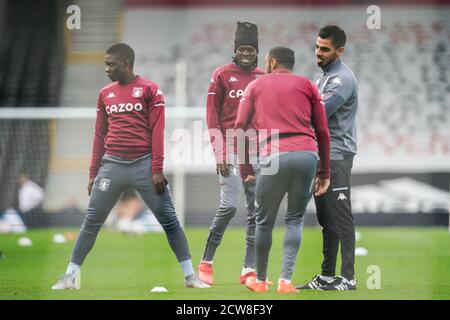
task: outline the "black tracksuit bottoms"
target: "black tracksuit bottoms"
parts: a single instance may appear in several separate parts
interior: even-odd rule
[[[345,154],[343,160],[331,160],[331,182],[328,191],[323,195],[318,197],[314,197],[317,212],[317,216],[319,223],[322,227],[323,241],[323,257],[321,276],[335,276],[336,263],[339,243],[341,247],[341,275],[349,280],[354,279],[355,247],[355,229],[351,207],[350,194],[350,178],[354,155],[352,154]]]

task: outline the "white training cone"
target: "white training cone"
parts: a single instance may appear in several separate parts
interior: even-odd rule
[[[357,247],[355,250],[355,255],[358,256],[367,256],[368,254],[368,250],[365,248],[361,247]]]
[[[21,237],[20,239],[19,237],[18,244],[20,246],[32,246],[32,240],[29,238],[25,237]]]
[[[66,239],[64,235],[62,234],[55,234],[53,237],[53,242],[56,243],[65,243],[66,241]]]
[[[155,287],[150,291],[153,292],[168,292],[168,290],[166,288],[162,287]]]

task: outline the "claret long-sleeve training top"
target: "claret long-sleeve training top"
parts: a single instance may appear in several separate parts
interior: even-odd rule
[[[122,85],[117,82],[113,82],[100,90],[97,107],[97,113],[90,171],[90,178],[95,178],[101,165],[101,160],[104,154],[115,156],[128,160],[134,160],[147,154],[152,153],[152,173],[163,172],[164,150],[165,105],[163,93],[156,84],[149,80],[137,76],[132,82]]]
[[[264,74],[263,70],[259,68],[249,71],[245,71],[233,63],[229,63],[216,69],[213,73],[208,91],[207,102],[207,113],[206,117],[212,145],[217,163],[221,163],[228,158],[228,152],[236,152],[236,146],[233,139],[228,139],[232,141],[232,145],[227,145],[226,136],[228,130],[234,131],[234,126],[241,97],[242,98],[244,91],[248,84],[259,76]],[[235,150],[228,150],[231,146]]]
[[[255,80],[248,85],[241,100],[235,125],[235,129],[247,129],[252,122],[258,131],[260,144],[265,146],[260,151],[261,158],[272,153],[271,147],[274,142],[280,145],[278,152],[303,151],[319,152],[320,162],[318,176],[324,178],[330,178],[330,137],[325,109],[316,85],[306,78],[287,72],[275,72],[265,75]],[[279,132],[279,142],[271,139],[271,132]],[[268,133],[267,137],[260,136],[262,131]]]

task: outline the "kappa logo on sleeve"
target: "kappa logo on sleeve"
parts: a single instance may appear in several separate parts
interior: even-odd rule
[[[108,191],[109,189],[110,183],[110,179],[105,178],[101,178],[101,181],[100,179],[98,187],[100,191]]]
[[[339,77],[335,77],[332,81],[332,83],[336,84],[340,86],[341,86],[341,81]]]

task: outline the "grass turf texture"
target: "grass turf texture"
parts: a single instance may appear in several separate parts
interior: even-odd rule
[[[450,234],[446,228],[357,228],[363,237],[356,244],[368,249],[368,256],[356,256],[356,277],[358,281],[358,290],[353,292],[330,292],[305,290],[293,295],[280,295],[276,293],[276,282],[281,268],[281,257],[284,228],[275,228],[269,263],[268,275],[275,285],[270,287],[270,293],[259,294],[251,292],[243,285],[237,284],[244,252],[244,228],[229,228],[226,233],[214,261],[214,285],[209,289],[191,289],[183,287],[183,276],[180,268],[168,245],[164,234],[148,234],[140,236],[133,236],[102,230],[93,249],[83,265],[81,282],[82,290],[55,291],[50,289],[65,270],[75,241],[58,244],[51,242],[54,233],[62,233],[69,230],[55,229],[31,231],[24,235],[32,239],[33,247],[18,247],[17,240],[23,235],[0,235],[0,249],[4,256],[0,261],[0,300],[24,299],[130,299],[213,300],[280,299],[287,300],[308,299],[450,299]],[[322,243],[320,228],[305,228],[293,280],[295,284],[304,283],[320,271]],[[187,234],[195,268],[200,260],[208,232],[206,228],[187,228]],[[381,289],[367,289],[367,280],[372,275],[366,272],[370,265],[379,265],[381,272]],[[169,293],[150,293],[151,288],[161,286],[168,289]]]

